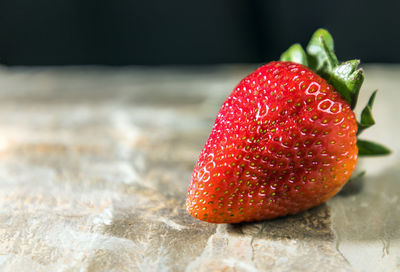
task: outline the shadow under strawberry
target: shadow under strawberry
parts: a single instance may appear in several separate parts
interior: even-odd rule
[[[287,216],[265,221],[246,223],[229,224],[228,231],[229,229],[230,234],[237,235],[252,235],[260,239],[279,240],[322,240],[326,241],[328,240],[332,241],[334,237],[331,226],[331,214],[329,206],[325,204],[319,206],[305,211],[295,215]]]

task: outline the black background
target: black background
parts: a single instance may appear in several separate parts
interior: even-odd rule
[[[335,38],[337,54],[341,60],[359,58],[365,62],[400,62],[400,17],[400,1],[343,1],[305,1],[217,0],[185,1],[181,0],[159,1],[153,0],[145,1],[123,0],[119,1],[93,0],[0,0],[0,63],[10,65],[55,65],[88,64],[123,65],[138,64],[149,65],[172,64],[203,64],[245,62],[265,62],[279,58],[280,53],[294,42],[300,42],[304,45],[312,33],[319,27],[326,27]]]

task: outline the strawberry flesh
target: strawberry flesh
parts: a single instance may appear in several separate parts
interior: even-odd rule
[[[358,151],[356,143],[357,121],[349,105],[331,85],[307,67],[297,63],[277,61],[264,65],[242,80],[225,101],[218,114],[210,136],[205,145],[195,166],[187,196],[187,208],[191,215],[201,220],[217,223],[234,223],[270,219],[296,213],[318,205],[326,201],[338,192],[350,177],[356,165]]]

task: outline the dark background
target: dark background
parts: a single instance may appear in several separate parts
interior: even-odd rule
[[[319,27],[326,27],[335,38],[337,55],[342,59],[359,58],[366,62],[400,62],[400,1],[381,0],[377,1],[329,1],[313,0],[309,1],[215,0],[190,1],[178,0],[161,1],[151,0],[146,1],[124,0],[116,1],[94,0],[0,0],[0,63],[10,65],[62,65],[89,64],[122,65],[138,64],[149,65],[172,64],[205,64],[241,62],[264,62],[276,59],[291,44],[298,41],[304,45],[314,31]]]

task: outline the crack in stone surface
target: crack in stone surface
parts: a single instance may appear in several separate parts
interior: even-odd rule
[[[353,271],[344,258],[336,252],[334,237],[331,231],[329,210],[326,205],[303,213],[299,215],[264,222],[227,225],[218,225],[216,233],[210,237],[205,248],[200,256],[188,266],[187,271],[205,271],[204,266],[219,271],[227,270],[248,271],[263,271],[267,270],[280,271],[290,271],[294,266],[297,270],[318,271],[322,269],[340,271]],[[233,257],[237,262],[226,261]],[[318,266],[312,262],[317,261]]]
[[[400,223],[400,208],[396,204],[400,190],[395,177],[400,177],[400,172],[397,170],[388,171],[377,177],[366,177],[361,181],[363,187],[361,191],[357,190],[355,194],[345,191],[349,188],[344,188],[343,192],[328,202],[332,210],[333,229],[336,234],[338,243],[337,245],[338,251],[347,259],[350,264],[358,270],[372,271],[385,271],[397,266],[397,261],[391,251],[400,253],[400,247],[398,243],[400,240],[400,232],[398,227]],[[356,183],[350,186],[358,186]]]

